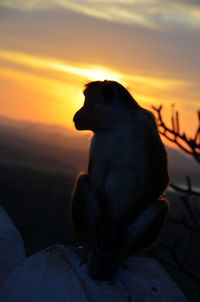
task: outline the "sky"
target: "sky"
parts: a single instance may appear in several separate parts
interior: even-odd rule
[[[0,0],[0,115],[19,120],[25,120],[65,126],[73,128],[72,118],[74,113],[82,104],[84,99],[82,92],[84,85],[90,81],[109,79],[118,81],[127,87],[139,104],[148,109],[153,105],[158,106],[163,103],[163,118],[170,123],[171,107],[173,103],[180,114],[181,130],[192,136],[197,126],[197,116],[196,112],[200,107],[200,0],[194,0],[98,0],[42,0]]]

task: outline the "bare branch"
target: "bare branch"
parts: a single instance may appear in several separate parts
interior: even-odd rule
[[[180,241],[180,237],[179,239],[177,239],[174,245],[173,250],[173,254],[177,264],[179,265],[177,266],[190,276],[195,279],[199,281],[200,279],[200,274],[195,273],[195,272],[185,265],[185,262],[181,261],[177,251],[177,247]]]
[[[193,226],[186,221],[182,220],[180,220],[176,218],[169,216],[168,215],[168,220],[174,223],[174,224],[181,225],[187,229],[191,231],[198,232],[200,232],[200,227]]]
[[[188,184],[187,188],[184,188],[172,183],[170,183],[170,185],[175,191],[189,195],[199,196],[200,198],[200,191],[197,191],[193,189],[192,188],[191,184],[190,179],[191,178],[187,177],[187,184]]]
[[[170,259],[166,257],[161,253],[157,253],[155,248],[152,251],[155,256],[163,261],[169,265],[178,268],[189,276],[196,280],[200,281],[200,276],[199,272],[194,272],[186,261],[189,256],[189,250],[193,241],[193,237],[196,232],[200,233],[200,221],[199,223],[200,207],[190,204],[188,197],[193,195],[200,197],[200,191],[194,190],[189,176],[186,176],[186,187],[184,188],[178,185],[171,183],[170,185],[174,190],[178,192],[183,193],[180,197],[185,208],[187,214],[181,218],[172,217],[168,216],[168,221],[172,222],[174,225],[181,225],[189,231],[189,240],[188,240],[185,248],[183,257],[179,252],[180,250],[180,246],[179,244],[183,237],[177,238],[176,242],[171,244],[168,242],[160,242],[159,245],[167,250],[171,255]],[[198,126],[194,136],[194,138],[188,137],[185,133],[181,133],[180,129],[179,112],[174,110],[174,104],[172,104],[171,124],[171,128],[164,123],[161,112],[162,110],[162,105],[157,108],[153,106],[153,110],[157,113],[157,123],[160,134],[167,138],[170,141],[177,145],[180,149],[189,154],[200,164],[200,110],[197,112],[198,116]]]
[[[180,131],[179,124],[179,114],[177,110],[176,113],[176,130],[179,134]]]
[[[171,260],[163,256],[162,255],[161,253],[157,253],[155,249],[152,249],[151,252],[155,257],[163,261],[172,267],[176,267],[183,271],[184,272],[192,278],[196,280],[200,281],[200,274],[199,274],[195,272],[189,267],[185,264],[185,262],[180,259],[180,256],[177,250],[178,245],[181,240],[181,238],[177,238],[173,246],[168,243],[166,243],[160,242],[159,245],[162,246],[170,251],[172,255],[174,261],[169,261]]]
[[[179,115],[177,111],[175,115],[174,113],[173,106],[172,107],[172,114],[171,118],[172,124],[172,129],[167,126],[166,125],[163,120],[161,115],[162,105],[157,108],[153,106],[152,105],[153,110],[157,113],[157,121],[160,134],[167,138],[170,141],[176,144],[181,149],[185,152],[193,156],[198,163],[200,163],[200,111],[198,111],[198,119],[199,123],[198,128],[194,137],[194,139],[190,138],[187,138],[185,133],[181,134],[180,132],[179,117]],[[172,137],[169,136],[171,135]]]

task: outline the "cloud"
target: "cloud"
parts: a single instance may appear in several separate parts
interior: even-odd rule
[[[102,80],[108,77],[113,80],[120,81],[121,77],[119,73],[112,71],[104,67],[92,65],[88,65],[80,63],[73,65],[67,62],[64,62],[52,59],[47,59],[40,57],[16,52],[6,51],[0,51],[0,59],[9,62],[35,69],[53,71],[70,74],[84,78],[86,80],[98,80],[96,79]]]
[[[31,68],[38,70],[46,70],[52,72],[57,72],[69,74],[83,78],[85,82],[86,81],[102,80],[107,79],[112,80],[119,81],[126,85],[128,83],[132,84],[132,83],[136,84],[143,86],[164,90],[166,90],[189,85],[189,82],[177,79],[157,78],[158,77],[145,76],[134,74],[128,74],[117,71],[112,70],[103,66],[98,66],[96,65],[79,63],[75,64],[71,64],[65,61],[61,61],[49,58],[45,58],[27,54],[17,52],[7,51],[0,50],[0,59],[4,61]]]
[[[45,0],[41,1],[37,0],[0,0],[0,6],[20,10],[49,10],[57,8],[62,8],[92,17],[122,24],[129,24],[142,26],[155,29],[166,29],[166,27],[172,28],[173,26],[180,27],[185,27],[200,28],[200,5],[199,0],[177,0],[173,1],[155,0],[94,0]]]

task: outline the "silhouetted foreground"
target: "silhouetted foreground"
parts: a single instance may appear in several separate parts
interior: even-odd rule
[[[2,276],[1,271],[5,272],[9,266],[9,274],[4,275],[3,286],[0,290],[0,298],[1,302],[28,302],[43,301],[54,302],[75,301],[79,302],[90,301],[101,301],[110,302],[114,301],[155,302],[169,302],[173,301],[186,302],[184,295],[168,275],[155,260],[136,257],[129,258],[119,269],[116,275],[111,279],[105,282],[97,282],[89,278],[87,271],[87,257],[82,249],[59,246],[54,246],[29,257],[22,264],[23,258],[23,248],[21,239],[19,234],[4,210],[0,206],[0,224],[1,246],[12,248],[13,259],[5,249],[0,249],[0,276]],[[17,257],[22,259],[14,264],[12,273],[10,269],[10,263],[15,261]],[[20,242],[20,249],[16,244],[16,242]],[[9,246],[12,241],[14,246]]]
[[[14,270],[21,264],[22,264],[25,259],[25,251],[23,241],[17,229],[5,210],[1,206],[0,209],[0,287],[2,286],[5,281]]]

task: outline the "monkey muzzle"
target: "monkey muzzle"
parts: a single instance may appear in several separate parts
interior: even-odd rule
[[[78,130],[87,130],[86,127],[84,120],[84,118],[83,118],[81,113],[80,110],[74,115],[73,119],[74,125],[75,123],[75,128]]]

